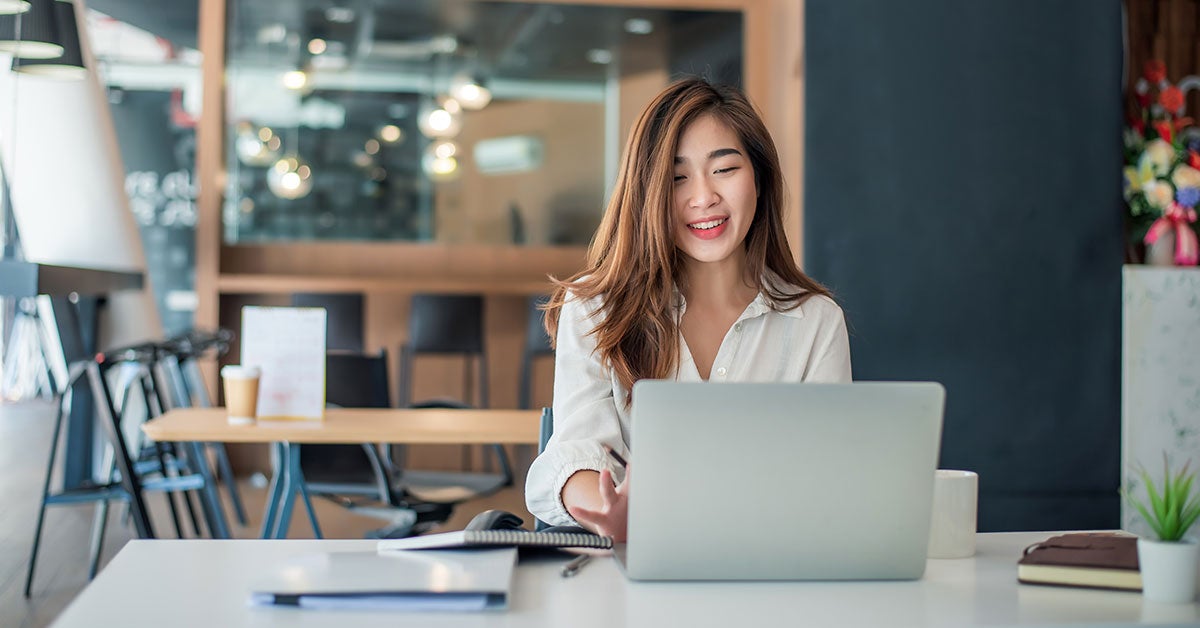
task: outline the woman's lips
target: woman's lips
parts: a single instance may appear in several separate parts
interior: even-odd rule
[[[705,240],[710,240],[719,237],[727,229],[729,217],[720,217],[689,223],[687,226],[690,233],[698,238]]]

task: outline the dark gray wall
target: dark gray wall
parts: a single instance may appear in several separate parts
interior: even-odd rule
[[[834,289],[847,314],[856,380],[940,380],[948,392],[941,467],[977,470],[981,477],[980,530],[1115,528],[1118,524],[1121,214],[1121,9],[1117,0],[1038,0],[976,1],[808,0],[806,7],[805,265],[808,272]]]
[[[167,296],[168,292],[188,292],[194,290],[196,198],[196,187],[193,182],[195,133],[192,127],[181,127],[172,122],[170,92],[114,91],[109,94],[114,125],[126,174],[126,187],[131,209],[139,226],[146,259],[147,270],[166,335],[173,335],[193,328],[194,311],[168,307]]]

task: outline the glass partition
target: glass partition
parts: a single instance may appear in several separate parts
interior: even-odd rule
[[[703,74],[719,82],[742,82],[742,15],[733,11],[693,11],[508,2],[401,0],[346,3],[309,0],[230,0],[228,5],[226,79],[226,184],[222,227],[226,243],[333,240],[370,240],[482,244],[586,245],[598,223],[628,127],[644,103],[679,73]]]

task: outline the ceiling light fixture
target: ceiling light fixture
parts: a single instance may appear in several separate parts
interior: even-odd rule
[[[49,59],[61,56],[64,52],[64,47],[60,44],[55,6],[58,0],[31,0],[28,11],[21,15],[12,14],[0,16],[0,52],[27,59]],[[19,33],[17,28],[18,20],[20,24]]]
[[[451,96],[466,109],[475,110],[483,109],[490,103],[492,96],[490,91],[479,78],[464,74],[456,77],[452,80],[449,91]]]
[[[397,125],[389,124],[382,127],[379,132],[380,139],[390,144],[394,144],[400,141],[403,137],[403,132]]]
[[[23,13],[29,10],[30,6],[28,1],[24,0],[0,0],[0,14],[10,14]]]
[[[286,88],[294,90],[301,90],[308,84],[308,77],[305,72],[298,70],[294,70],[284,73],[282,79],[282,83]]]
[[[613,56],[610,51],[603,49],[591,49],[586,53],[586,57],[589,62],[596,64],[605,65],[612,62]]]
[[[630,34],[646,35],[653,32],[653,24],[650,20],[642,18],[629,18],[624,23],[624,30]]]
[[[322,55],[327,49],[327,43],[324,39],[318,38],[313,38],[308,43],[307,48],[310,54],[315,55]]]
[[[451,138],[455,136],[461,131],[462,125],[461,111],[457,110],[457,102],[452,101],[456,107],[450,107],[446,105],[431,107],[423,112],[418,118],[418,127],[422,134],[430,138]]]
[[[63,53],[55,58],[47,59],[29,59],[18,57],[13,58],[12,69],[23,74],[70,80],[81,80],[88,74],[82,56],[74,2],[59,1],[54,3],[56,25],[59,36],[58,43],[63,47]]]
[[[311,168],[296,157],[286,157],[278,160],[275,164],[267,173],[268,188],[277,196],[284,199],[293,200],[306,196],[311,192],[313,185]]]
[[[460,173],[459,164],[456,156],[458,152],[457,146],[453,141],[446,140],[431,143],[425,150],[421,162],[422,169],[429,178],[436,182],[443,182],[455,179]]]

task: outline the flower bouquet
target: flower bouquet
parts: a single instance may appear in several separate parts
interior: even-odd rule
[[[1144,75],[1136,85],[1136,104],[1124,134],[1126,164],[1124,192],[1129,211],[1128,220],[1129,230],[1134,242],[1145,242],[1148,262],[1181,265],[1196,265],[1200,257],[1196,227],[1197,207],[1200,202],[1200,127],[1194,126],[1192,118],[1184,117],[1185,90],[1200,87],[1200,77],[1187,77],[1175,85],[1167,82],[1165,65],[1160,61],[1147,62]]]

